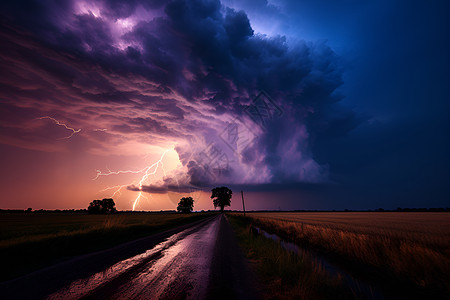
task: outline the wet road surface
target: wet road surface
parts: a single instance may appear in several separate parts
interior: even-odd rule
[[[34,293],[26,292],[21,295],[17,288],[11,298],[21,298],[74,299],[250,299],[255,297],[254,285],[251,274],[242,255],[239,250],[228,222],[222,214],[201,222],[179,232],[173,234],[157,244],[138,254],[119,261],[100,271],[78,278],[63,285],[53,292],[48,288],[43,292]],[[52,282],[45,281],[40,283],[44,287]],[[33,288],[39,287],[39,282],[33,282]],[[23,279],[22,286],[26,289],[27,281]],[[70,265],[63,271],[70,272]],[[63,272],[60,268],[52,272]],[[20,287],[20,280],[15,285]]]

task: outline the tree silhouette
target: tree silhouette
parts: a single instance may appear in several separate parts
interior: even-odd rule
[[[115,204],[112,198],[106,198],[102,200],[102,212],[105,213],[112,213],[116,212]]]
[[[93,200],[89,205],[88,209],[88,213],[91,214],[100,214],[102,209],[102,201],[100,200]]]
[[[177,211],[185,213],[192,212],[194,204],[194,201],[192,197],[184,197],[182,198],[181,198],[178,204]]]
[[[224,187],[217,187],[213,189],[212,188],[212,193],[211,197],[213,200],[214,208],[219,207],[221,208],[221,213],[223,213],[225,205],[226,206],[230,206],[231,204],[232,190],[231,190],[227,187],[222,186]]]
[[[88,213],[91,214],[110,214],[116,212],[115,204],[112,198],[106,198],[102,200],[93,200],[90,204],[88,208]]]

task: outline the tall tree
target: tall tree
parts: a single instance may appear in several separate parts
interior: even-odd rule
[[[91,214],[98,214],[102,213],[102,201],[100,200],[93,200],[89,205],[88,209],[88,213]]]
[[[102,200],[102,212],[105,213],[115,213],[116,211],[114,200],[111,198],[106,198]]]
[[[223,213],[225,205],[226,206],[230,206],[231,204],[232,190],[227,187],[222,186],[224,187],[217,187],[213,189],[212,188],[212,192],[211,199],[213,199],[214,208],[219,207],[221,208],[221,213]]]
[[[194,204],[194,201],[192,197],[185,197],[181,198],[178,204],[177,211],[186,213],[187,212],[192,212]]]
[[[115,204],[112,198],[106,198],[102,200],[93,200],[90,204],[88,208],[88,213],[91,214],[108,214],[115,213],[116,211]]]

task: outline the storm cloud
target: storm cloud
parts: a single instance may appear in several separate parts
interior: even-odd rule
[[[325,136],[345,135],[365,119],[338,103],[343,98],[335,91],[342,85],[342,69],[339,58],[325,42],[298,41],[289,45],[284,36],[271,36],[255,33],[245,12],[226,7],[218,1],[154,1],[76,1],[63,4],[31,2],[25,4],[2,4],[4,13],[14,26],[2,26],[2,38],[9,46],[0,54],[3,60],[15,61],[16,65],[8,70],[16,79],[2,77],[3,90],[2,107],[20,107],[19,102],[26,98],[32,116],[50,115],[63,116],[81,128],[93,128],[84,135],[86,151],[105,149],[105,141],[118,145],[132,139],[151,144],[174,144],[189,177],[183,184],[201,186],[217,183],[253,184],[305,182],[329,182],[329,166],[315,159],[313,148],[315,139]],[[278,110],[276,116],[271,116],[272,111],[261,111],[261,103],[252,102],[261,91],[265,91],[263,103],[276,106]],[[259,105],[258,117],[264,116],[264,127],[253,120],[248,109]],[[157,192],[170,190],[167,184],[158,188],[151,185],[142,187],[142,191]],[[230,142],[230,126],[234,126],[241,135]],[[34,40],[30,42],[24,32],[33,32]],[[93,131],[95,126],[108,130],[103,132]],[[33,69],[35,76],[25,73],[25,69]],[[63,113],[66,104],[71,106],[70,112]],[[28,135],[38,130],[31,125]],[[17,6],[30,8],[24,11]],[[24,69],[17,68],[19,61]]]
[[[434,4],[383,0],[363,2],[330,3],[326,1],[204,0],[145,1],[141,0],[53,1],[21,0],[1,2],[0,7],[0,136],[4,198],[11,208],[29,198],[21,186],[35,182],[33,195],[47,204],[56,189],[79,205],[78,192],[87,197],[99,190],[117,195],[124,191],[120,203],[125,209],[141,193],[156,194],[148,203],[157,203],[163,194],[171,195],[172,206],[180,194],[222,185],[254,193],[253,208],[279,208],[272,200],[289,202],[285,207],[334,208],[358,207],[363,208],[440,205],[448,201],[449,157],[449,31],[448,2],[438,0]],[[162,153],[168,153],[166,159],[151,169]],[[92,181],[99,174],[114,174]]]

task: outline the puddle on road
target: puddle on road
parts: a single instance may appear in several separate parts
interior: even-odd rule
[[[178,241],[172,246],[164,250],[160,258],[155,261],[152,265],[146,268],[135,277],[125,284],[121,289],[121,297],[128,299],[145,299],[172,298],[171,296],[178,298],[178,294],[185,293],[183,298],[190,299],[204,299],[206,291],[209,275],[212,251],[215,244],[215,238],[218,228],[218,223],[214,222],[211,226],[203,227],[200,230],[186,236]]]
[[[126,294],[128,299],[137,298],[141,298],[143,289],[152,291],[152,299],[157,294],[161,295],[169,285],[179,278],[181,274],[188,272],[191,279],[196,279],[193,284],[199,286],[205,282],[204,277],[209,275],[209,256],[202,253],[201,257],[195,257],[195,262],[184,260],[195,245],[199,245],[198,240],[203,241],[205,245],[201,246],[212,254],[211,245],[216,240],[208,241],[207,237],[213,235],[215,230],[217,230],[217,222],[214,222],[215,226],[204,226],[197,231],[193,228],[185,230],[179,233],[173,235],[145,252],[117,263],[105,270],[97,273],[87,278],[76,280],[68,286],[48,296],[47,299],[77,299],[90,295],[103,287],[110,282],[118,278],[122,275],[130,275],[130,278],[126,278],[126,282],[122,283],[116,288],[120,288],[120,298]],[[133,276],[133,268],[137,268],[139,272]],[[152,289],[145,289],[151,284]],[[205,286],[198,290],[206,290]],[[192,242],[197,239],[196,243]],[[196,272],[196,276],[192,275]]]
[[[352,291],[355,295],[360,297],[377,300],[386,299],[379,290],[368,284],[360,280],[353,277],[349,273],[333,264],[332,264],[326,259],[322,256],[309,250],[302,248],[297,245],[293,243],[284,241],[280,237],[275,234],[269,233],[257,227],[253,227],[258,231],[258,233],[269,239],[279,242],[280,246],[287,250],[295,253],[301,255],[305,255],[312,258],[320,265],[324,268],[327,273],[334,277],[339,277],[343,279],[345,283]]]
[[[80,279],[75,281],[69,286],[58,291],[48,296],[47,299],[78,299],[88,294],[106,282],[108,282],[116,278],[127,271],[158,253],[174,244],[180,238],[181,232],[170,237],[161,243],[143,253],[119,262],[105,270],[97,273],[90,277],[85,279]]]

